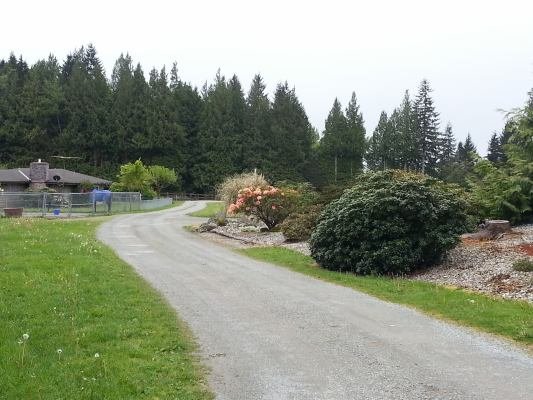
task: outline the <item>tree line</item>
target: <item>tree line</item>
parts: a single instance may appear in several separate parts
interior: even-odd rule
[[[319,187],[347,182],[365,167],[374,170],[397,168],[423,172],[453,181],[462,181],[470,165],[475,148],[470,137],[457,145],[449,123],[442,131],[428,82],[423,80],[414,101],[406,91],[402,104],[389,115],[383,112],[375,129],[367,139],[363,117],[354,92],[345,110],[336,98],[321,134],[312,126],[294,89],[287,82],[278,84],[271,100],[261,75],[255,76],[246,95],[237,76],[229,78],[217,73],[213,82],[198,89],[180,78],[176,63],[170,69],[151,69],[146,80],[144,70],[128,54],[119,56],[108,79],[94,47],[90,44],[69,54],[61,65],[53,55],[30,66],[20,56],[0,61],[0,164],[19,168],[38,158],[52,160],[52,156],[80,157],[66,166],[84,172],[114,179],[121,165],[139,159],[148,164],[162,165],[175,170],[184,190],[208,192],[226,176],[255,168],[273,181],[309,181]],[[491,138],[489,157],[499,157],[508,133]]]

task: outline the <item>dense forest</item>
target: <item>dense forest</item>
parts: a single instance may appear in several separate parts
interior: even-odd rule
[[[180,190],[209,192],[227,175],[257,169],[272,181],[308,181],[319,187],[347,182],[365,167],[372,170],[397,168],[421,172],[463,185],[478,156],[470,136],[457,144],[450,123],[442,126],[433,102],[429,83],[423,79],[414,98],[406,91],[402,103],[389,114],[383,110],[376,128],[367,136],[355,92],[345,109],[336,98],[321,134],[312,126],[294,89],[287,82],[278,84],[272,99],[268,96],[262,76],[256,75],[246,95],[236,75],[228,79],[218,73],[213,82],[199,89],[180,79],[176,63],[171,69],[151,70],[147,80],[140,64],[135,64],[129,55],[120,55],[108,79],[93,45],[72,52],[61,65],[53,55],[30,66],[23,59],[12,54],[7,60],[0,60],[0,165],[10,167],[25,166],[39,157],[61,166],[113,179],[121,164],[141,158],[145,164],[158,164],[174,169],[180,177]],[[501,133],[493,135],[490,141],[488,160],[504,163],[504,147],[516,126],[511,120]],[[52,156],[79,157],[73,160],[60,161]]]

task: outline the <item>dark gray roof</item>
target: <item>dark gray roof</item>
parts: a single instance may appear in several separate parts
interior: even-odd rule
[[[0,183],[21,183],[30,182],[28,175],[28,168],[26,172],[17,169],[10,169],[4,170],[0,169]]]
[[[63,169],[48,169],[47,183],[53,184],[58,183],[76,185],[84,182],[88,182],[92,184],[105,185],[109,185],[113,182],[104,179],[83,174]],[[0,170],[0,183],[28,183],[32,181],[29,178],[29,168],[21,168],[15,169]],[[62,179],[57,182],[52,178],[57,175]]]

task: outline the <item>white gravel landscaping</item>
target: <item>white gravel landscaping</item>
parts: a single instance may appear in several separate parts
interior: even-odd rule
[[[486,293],[512,299],[518,299],[533,302],[533,272],[522,272],[513,270],[512,263],[521,259],[533,259],[526,251],[530,249],[529,253],[533,255],[533,225],[523,225],[513,229],[510,233],[505,234],[500,239],[491,241],[479,241],[466,238],[455,248],[448,252],[447,256],[441,264],[432,268],[413,274],[410,278],[480,291]]]
[[[246,219],[234,218],[229,218],[226,226],[220,226],[208,232],[201,233],[200,235],[215,241],[239,248],[254,246],[260,247],[267,246],[279,246],[289,248],[293,250],[298,251],[306,255],[310,255],[309,244],[306,242],[286,242],[285,238],[281,232],[260,232],[261,225],[255,226],[248,223]]]

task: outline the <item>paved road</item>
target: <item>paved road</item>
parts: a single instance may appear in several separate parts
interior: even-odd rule
[[[506,400],[533,399],[533,358],[519,350],[495,340],[434,320],[409,309],[381,301],[349,289],[322,282],[278,267],[245,258],[222,246],[207,242],[182,229],[183,225],[198,223],[198,219],[186,216],[188,212],[202,208],[204,203],[189,202],[178,208],[154,213],[119,216],[103,225],[99,233],[101,240],[110,245],[148,281],[164,295],[197,336],[205,362],[211,370],[209,381],[219,400],[350,399],[491,399]]]

